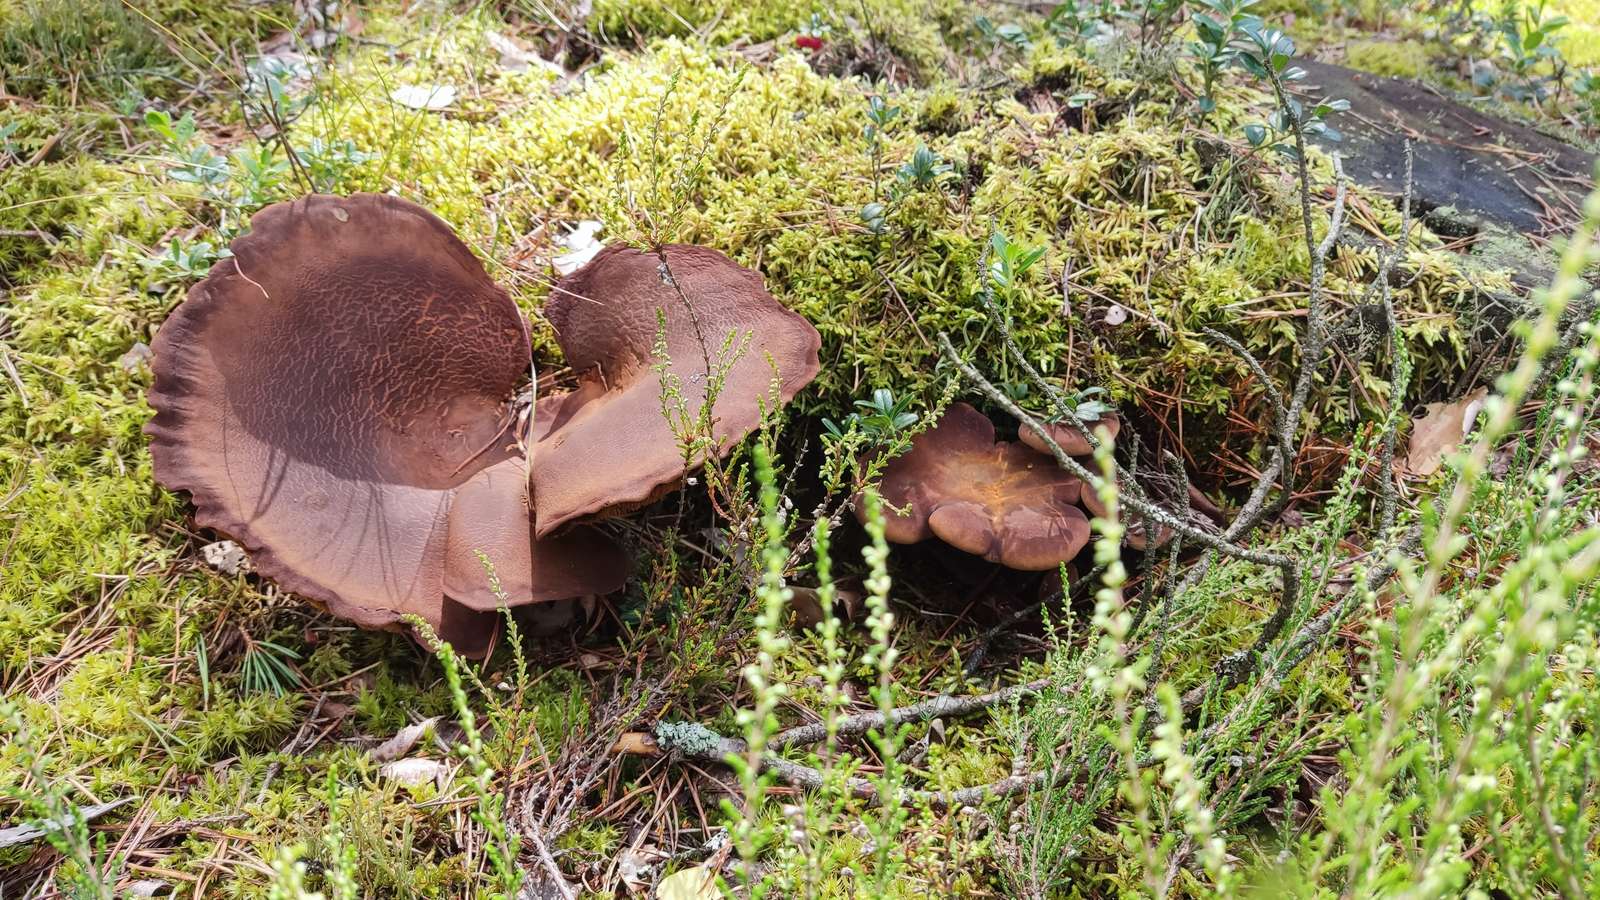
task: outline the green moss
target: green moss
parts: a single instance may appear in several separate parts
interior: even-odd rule
[[[1431,67],[1427,51],[1420,42],[1413,40],[1388,41],[1384,40],[1352,40],[1345,45],[1345,64],[1350,67],[1380,75],[1418,79],[1426,77]]]
[[[948,35],[971,24],[962,4],[956,0],[870,0],[845,6],[815,2],[790,3],[783,0],[714,0],[596,0],[589,22],[591,29],[608,41],[639,44],[653,38],[701,36],[716,45],[740,41],[757,42],[790,38],[802,29],[819,32],[824,41],[826,58],[848,70],[878,71],[887,61],[872,58],[884,51],[922,76],[931,75],[947,55]]]

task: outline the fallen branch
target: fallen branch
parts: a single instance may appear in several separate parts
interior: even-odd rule
[[[979,695],[960,697],[941,695],[912,705],[891,710],[887,718],[882,712],[876,711],[849,716],[838,720],[835,733],[839,736],[857,736],[885,726],[925,721],[936,718],[965,716],[1039,692],[1049,684],[1048,680],[1040,679]],[[827,728],[823,722],[786,729],[768,743],[768,748],[776,750],[816,743],[827,739]]]
[[[657,723],[649,750],[642,749],[638,741],[619,741],[622,752],[675,755],[679,758],[710,763],[725,764],[730,757],[743,757],[749,748],[744,741],[723,736],[698,723],[680,722]],[[950,791],[932,791],[916,789],[901,789],[893,800],[898,804],[916,806],[925,805],[942,810],[972,805],[1022,792],[1050,777],[1048,772],[1024,772],[982,785]],[[814,767],[792,761],[770,752],[761,755],[760,768],[794,787],[812,791],[822,791],[831,781],[824,772]],[[849,777],[838,783],[853,797],[876,805],[885,801],[877,787],[868,779]]]
[[[876,711],[845,717],[836,724],[836,736],[857,736],[886,726],[968,715],[1035,694],[1050,684],[1044,678],[977,695],[959,697],[942,695],[885,713]],[[700,762],[725,764],[730,757],[745,757],[750,747],[744,741],[726,737],[696,722],[658,722],[650,733],[631,732],[621,735],[612,748],[615,753],[654,756],[666,754]],[[760,767],[793,786],[808,790],[822,790],[827,783],[825,772],[779,756],[775,751],[818,742],[828,738],[825,724],[813,724],[788,729],[773,737],[760,760]],[[955,808],[1021,792],[1045,778],[1048,773],[1021,773],[987,784],[951,791],[902,790],[896,801],[907,805],[929,805],[939,809]],[[882,802],[876,787],[867,779],[847,778],[842,784],[852,797],[876,803]]]

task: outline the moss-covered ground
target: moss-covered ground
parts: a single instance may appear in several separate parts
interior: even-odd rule
[[[32,815],[18,798],[51,790],[78,806],[129,798],[94,829],[112,882],[163,881],[185,896],[264,896],[280,846],[320,847],[332,772],[369,896],[471,895],[488,865],[465,777],[407,788],[381,776],[367,749],[409,723],[452,713],[438,661],[404,636],[358,631],[249,576],[225,576],[203,564],[184,500],[155,484],[144,436],[149,342],[163,319],[253,208],[306,191],[396,191],[446,218],[532,317],[540,370],[566,377],[540,308],[567,225],[596,218],[605,240],[660,239],[708,243],[763,273],[772,292],[823,333],[823,374],[790,408],[776,446],[792,472],[813,471],[821,417],[840,418],[876,388],[890,388],[923,412],[949,389],[933,338],[942,331],[1002,381],[1013,374],[976,298],[980,262],[996,233],[1046,253],[1005,299],[1025,354],[1069,388],[1105,387],[1149,447],[1180,455],[1201,487],[1226,502],[1255,469],[1269,416],[1258,383],[1237,356],[1201,336],[1205,326],[1235,334],[1279,376],[1294,366],[1309,271],[1290,168],[1248,147],[1240,128],[1267,115],[1267,94],[1240,77],[1223,81],[1216,113],[1201,119],[1171,70],[1192,77],[1192,62],[1121,40],[1059,43],[1011,5],[984,9],[959,0],[864,0],[859,5],[596,0],[584,27],[542,3],[373,2],[352,13],[325,51],[308,46],[303,4],[0,0],[0,636],[0,682],[21,723],[0,749],[0,822]],[[608,742],[659,719],[696,719],[731,734],[744,693],[736,675],[751,651],[743,574],[704,571],[700,531],[673,536],[647,515],[638,528],[634,585],[581,634],[529,639],[530,675],[504,649],[484,666],[474,705],[512,707],[519,732],[490,735],[490,753],[511,798],[530,796],[545,771],[588,772],[550,848],[570,881],[606,895],[628,885],[624,862],[648,848],[693,855],[718,824],[725,774],[610,755]],[[960,664],[986,626],[1033,596],[1036,579],[926,573],[939,562],[911,549],[896,556],[900,700],[981,690],[1032,666],[1033,643],[1003,641],[973,676]],[[1499,344],[1498,323],[1479,320],[1485,297],[1513,294],[1506,272],[1466,270],[1446,241],[1425,232],[1413,242],[1394,300],[1418,369],[1407,404],[1450,398]],[[1330,269],[1337,357],[1314,393],[1307,459],[1331,473],[1387,390],[1358,349],[1369,337],[1357,302],[1400,218],[1386,198],[1353,192],[1351,244]],[[925,810],[899,836],[907,873],[894,896],[1006,896],[1004,849],[975,817]],[[1262,610],[1262,576],[1219,566],[1179,618],[1171,649],[1183,675],[1250,641]],[[962,786],[1001,778],[1010,766],[1004,711],[950,725],[918,768],[929,785]],[[1289,692],[1307,735],[1344,710],[1350,673],[1336,652],[1301,670]],[[71,883],[75,866],[42,842],[0,851],[4,897]],[[1073,868],[1085,896],[1110,895],[1126,883],[1124,837],[1105,822]],[[821,639],[799,631],[776,676],[793,684],[783,722],[809,720]],[[214,184],[182,179],[181,150],[149,124],[151,112],[197,123],[188,147],[211,147],[229,171]],[[1420,39],[1345,46],[1351,64],[1402,75],[1430,64]],[[828,891],[848,896],[868,838],[845,826],[825,835]],[[393,99],[403,85],[455,87],[456,101],[444,110],[413,109]],[[987,37],[978,17],[1034,29],[1027,48]],[[264,54],[280,61],[281,101],[246,72]],[[853,522],[839,537],[842,574],[859,575]],[[326,162],[311,173],[288,165],[280,139]],[[874,97],[896,112],[872,138],[863,133]],[[557,65],[503,59],[506,38]],[[1592,29],[1573,28],[1573,58],[1596,53]],[[1331,198],[1330,168],[1313,159],[1316,200]],[[287,672],[261,680],[261,654],[277,654]],[[261,117],[273,102],[291,114],[280,130]],[[910,165],[920,147],[938,158],[930,175]],[[695,497],[696,528],[720,525]],[[1304,502],[1330,487],[1312,477]]]

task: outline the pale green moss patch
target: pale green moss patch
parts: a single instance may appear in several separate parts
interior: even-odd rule
[[[1382,40],[1352,40],[1346,43],[1344,61],[1347,66],[1379,75],[1423,79],[1427,77],[1431,65],[1428,54],[1422,43],[1410,39],[1394,41]]]

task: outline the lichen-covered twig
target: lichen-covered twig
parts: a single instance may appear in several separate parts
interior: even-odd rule
[[[700,724],[663,722],[657,725],[654,734],[656,752],[663,752],[702,762],[723,763],[731,756],[744,756],[748,749],[743,741],[725,737]],[[953,809],[1013,795],[1045,780],[1050,773],[1024,771],[987,784],[949,791],[902,789],[893,800],[902,805],[919,806],[926,805],[938,809]],[[761,756],[760,767],[792,786],[811,791],[822,790],[829,782],[821,770],[768,752]],[[842,783],[852,797],[876,804],[886,802],[875,785],[867,779],[852,776]],[[635,744],[631,744],[628,752],[637,752]]]
[[[1378,476],[1380,480],[1381,507],[1377,534],[1384,540],[1394,526],[1398,511],[1398,492],[1394,477],[1393,466],[1401,408],[1410,375],[1410,361],[1393,302],[1389,276],[1395,264],[1405,255],[1410,230],[1414,161],[1412,145],[1408,139],[1404,144],[1405,162],[1405,178],[1402,199],[1402,219],[1400,233],[1393,248],[1384,258],[1373,284],[1378,291],[1385,319],[1390,359],[1389,409],[1385,419],[1385,429],[1380,440]]]
[[[1038,693],[1050,684],[1044,678],[973,696],[942,695],[885,713],[875,711],[842,718],[836,723],[835,736],[858,736],[891,725],[968,715]],[[686,759],[722,764],[731,756],[747,757],[749,749],[744,741],[726,737],[696,722],[658,722],[651,732],[651,740],[623,739],[615,745],[619,753],[672,753]],[[776,751],[819,742],[829,737],[825,723],[793,727],[774,736],[759,759],[760,768],[799,788],[819,791],[827,783],[823,771],[779,756]],[[940,809],[953,808],[1017,793],[1044,779],[1045,773],[1023,773],[988,784],[952,791],[902,790],[896,802],[909,805],[928,805]],[[850,778],[843,784],[853,797],[881,803],[877,788],[868,779]]]

